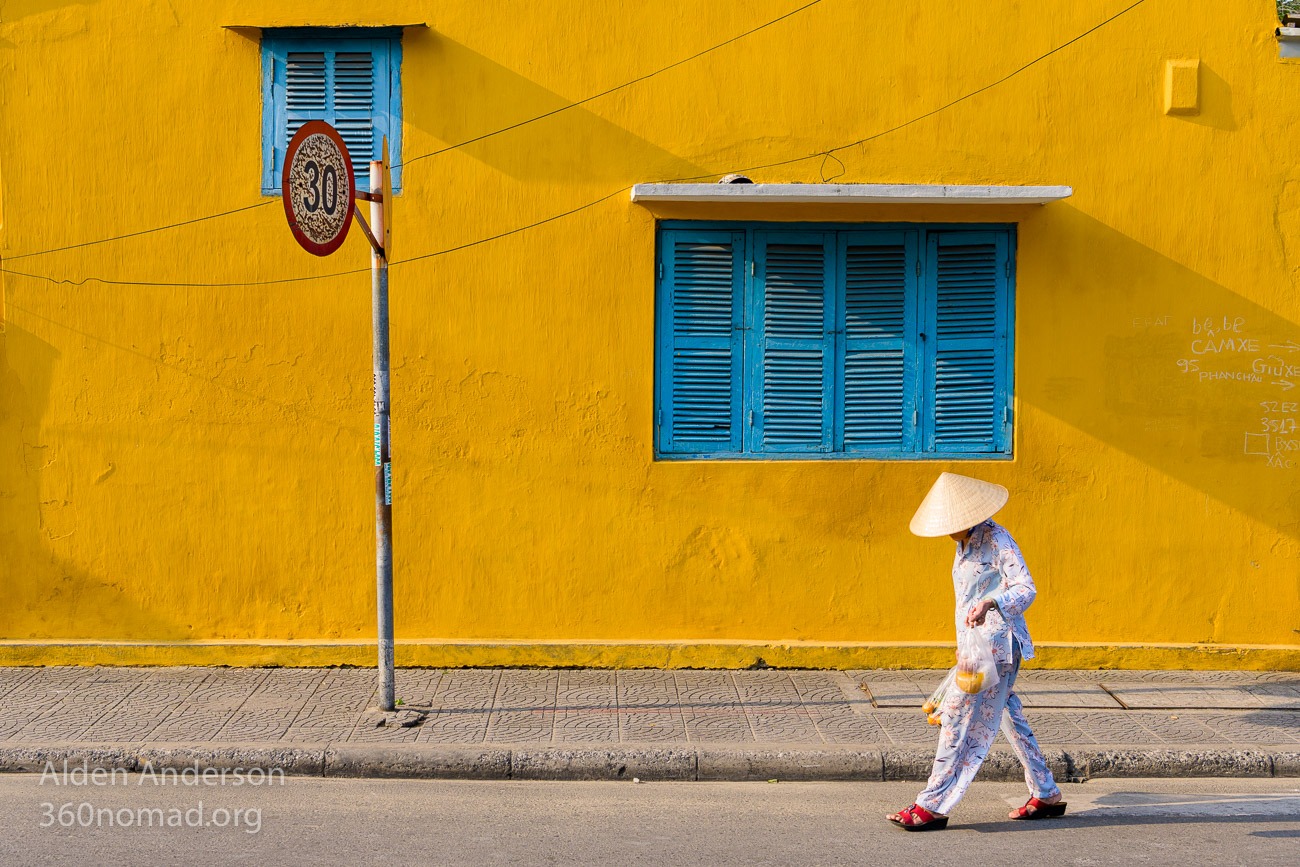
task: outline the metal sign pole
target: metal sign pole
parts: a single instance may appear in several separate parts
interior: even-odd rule
[[[395,710],[392,538],[392,477],[390,443],[390,386],[388,268],[387,251],[381,248],[372,251],[372,296],[376,509],[376,570],[378,637],[379,708],[388,711]],[[385,223],[385,204],[392,191],[385,185],[384,161],[371,161],[370,166],[370,191],[380,194],[381,201],[370,202],[370,221],[374,239],[384,239],[389,229]]]
[[[321,119],[303,123],[287,145],[281,181],[281,195],[290,229],[298,244],[317,257],[330,255],[342,245],[354,217],[372,247],[373,380],[374,384],[374,451],[376,490],[376,567],[378,642],[379,704],[384,711],[395,710],[392,535],[392,479],[390,445],[390,397],[388,264],[391,257],[392,192],[387,139],[382,140],[382,159],[370,162],[370,192],[359,192],[347,147],[338,131]],[[369,201],[372,230],[360,213],[357,199]]]

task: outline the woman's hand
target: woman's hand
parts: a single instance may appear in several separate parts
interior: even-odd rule
[[[978,603],[970,609],[965,619],[965,626],[970,627],[982,626],[985,621],[987,613],[991,610],[996,607],[996,603],[989,598]]]

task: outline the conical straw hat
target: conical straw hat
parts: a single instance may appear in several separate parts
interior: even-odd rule
[[[990,518],[1006,504],[1010,494],[1005,487],[962,475],[944,472],[938,478],[922,502],[910,523],[911,532],[921,537],[935,537],[957,533],[975,526]]]

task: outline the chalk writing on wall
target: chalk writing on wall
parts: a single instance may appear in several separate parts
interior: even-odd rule
[[[1244,316],[1211,316],[1192,319],[1187,355],[1176,360],[1177,370],[1199,383],[1221,383],[1226,387],[1243,384],[1260,387],[1251,390],[1252,399],[1263,394],[1273,397],[1253,401],[1257,422],[1244,432],[1243,453],[1277,469],[1294,469],[1300,461],[1300,394],[1290,400],[1288,395],[1300,381],[1300,344],[1291,339],[1279,340],[1252,333]]]

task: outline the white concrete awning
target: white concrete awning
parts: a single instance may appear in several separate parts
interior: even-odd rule
[[[893,184],[801,184],[797,183],[761,184],[675,183],[655,184],[635,184],[631,194],[631,201],[644,204],[693,202],[772,203],[931,204],[1042,204],[1067,198],[1074,192],[1070,186],[1008,186]]]

